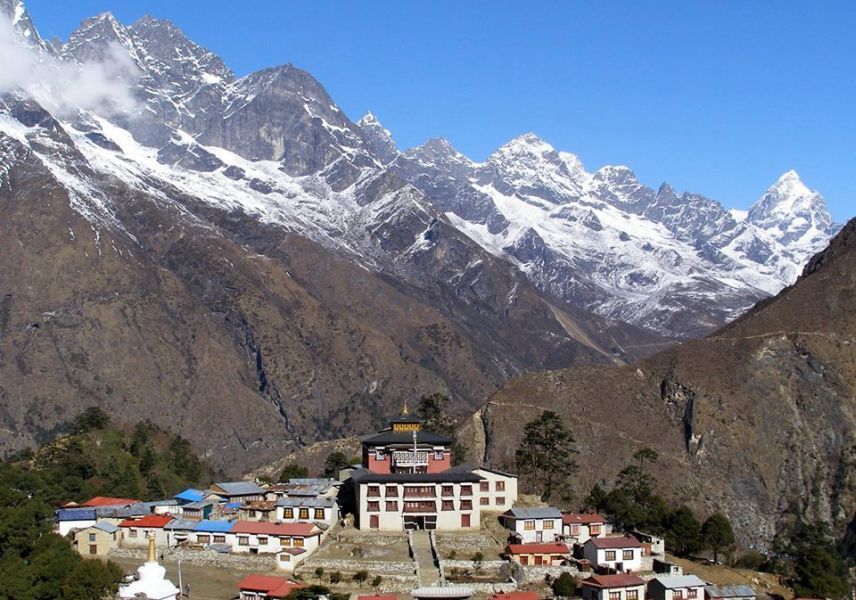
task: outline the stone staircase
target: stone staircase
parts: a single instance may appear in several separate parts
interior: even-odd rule
[[[417,530],[412,532],[411,540],[411,544],[414,560],[417,565],[419,584],[422,587],[438,585],[441,580],[440,571],[434,560],[431,542],[428,531],[424,530]]]

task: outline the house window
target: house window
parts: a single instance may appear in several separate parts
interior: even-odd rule
[[[462,514],[461,517],[461,527],[465,528],[469,528],[471,525],[471,516],[468,514]]]
[[[528,556],[522,555],[524,556],[520,556],[520,564],[523,565],[528,565],[529,563]]]
[[[201,535],[197,535],[197,542],[201,544],[206,544],[210,543],[210,536],[208,535],[203,535],[199,534]]]
[[[369,527],[373,529],[378,529],[379,527],[379,517],[376,515],[371,515],[369,521]]]
[[[404,489],[404,497],[430,497],[432,498],[436,496],[435,486],[431,485],[425,486],[406,486]]]
[[[289,519],[293,518],[293,508],[289,507],[284,509],[284,518]]]
[[[526,520],[528,521],[524,521],[524,530],[529,531],[531,531],[535,529],[535,521],[533,520]]]
[[[89,541],[91,542],[95,542],[96,540],[96,534],[92,533],[91,532],[88,536]]]
[[[285,538],[281,538],[280,542],[281,546],[291,546],[292,542],[291,538],[287,538],[283,537]]]
[[[483,481],[479,483],[480,487],[480,491],[483,492],[489,492],[489,481]]]
[[[386,486],[385,491],[385,496],[388,497],[398,497],[398,487],[393,485],[389,485],[391,486]]]
[[[371,501],[367,503],[367,511],[370,512],[379,512],[380,508],[379,507],[379,502],[377,501]]]
[[[463,485],[461,486],[460,495],[463,496],[471,496],[472,494],[472,486],[470,485]]]
[[[601,526],[599,525],[591,525],[590,528],[590,533],[592,536],[601,534]]]
[[[214,543],[225,543],[226,540],[225,535],[214,535],[213,538]]]
[[[454,510],[454,504],[452,500],[443,500],[442,503],[441,510],[444,511],[450,511]]]
[[[240,546],[248,546],[249,544],[249,537],[247,536],[241,536],[238,538],[238,542]]]
[[[385,454],[383,449],[377,449],[375,455],[376,460],[379,461],[385,461]]]
[[[547,519],[549,520],[544,520],[543,527],[544,530],[552,530],[554,527],[554,522],[555,521]]]
[[[261,545],[267,545],[268,543],[268,537],[261,536],[259,537],[258,538],[258,544]]]
[[[672,595],[673,600],[677,600],[682,598],[683,596],[683,590],[678,589],[674,589],[676,590],[673,590]]]
[[[505,497],[496,497],[495,501],[496,505],[500,505],[500,506],[505,504]]]
[[[304,539],[302,538],[293,538],[293,543],[295,547],[303,547],[304,545]]]
[[[396,501],[386,501],[385,511],[390,512],[397,512],[398,510],[398,502]]]
[[[315,508],[314,513],[314,519],[318,520],[322,520],[325,518],[325,514],[324,509]]]
[[[574,524],[570,526],[570,534],[575,536],[579,535],[580,531],[580,529],[579,525],[575,524]]]
[[[488,506],[489,504],[490,498],[485,496],[480,498],[480,505],[483,506]]]
[[[368,486],[367,495],[369,497],[379,497],[380,495],[380,490],[379,486]]]
[[[633,560],[634,556],[633,555],[633,551],[631,550],[623,550],[623,560]]]
[[[634,589],[630,590],[626,590],[626,600],[638,600],[638,591],[637,589]]]
[[[609,600],[620,600],[621,596],[621,595],[620,591],[610,591],[609,594]]]
[[[461,500],[461,510],[472,510],[472,500]]]
[[[505,491],[505,482],[503,481],[496,481],[495,484],[495,490],[500,492]]]
[[[687,591],[687,598],[689,599],[693,599],[697,598],[697,589],[695,588],[689,588]]]
[[[130,529],[129,532],[129,538],[137,538],[137,531],[134,529]]]
[[[616,559],[616,551],[612,550],[609,550],[605,551],[605,560],[608,561],[615,561]]]
[[[250,517],[252,518],[256,518],[257,516],[257,512],[255,510],[251,510],[253,511],[250,511]]]
[[[452,496],[454,495],[453,486],[449,485],[443,485],[441,489],[441,492],[442,496]]]
[[[434,453],[434,460],[438,461],[442,461],[444,457],[444,453],[443,450],[436,450]]]
[[[302,519],[308,519],[309,517],[309,509],[307,508],[300,508],[299,511],[299,518]]]

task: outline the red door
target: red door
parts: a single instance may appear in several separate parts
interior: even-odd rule
[[[379,528],[379,516],[377,515],[371,515],[370,518],[369,528],[375,529]]]
[[[468,514],[465,514],[461,515],[461,527],[464,528],[469,528],[471,525],[471,516]]]

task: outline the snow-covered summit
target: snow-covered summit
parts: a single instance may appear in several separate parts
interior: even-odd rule
[[[388,163],[395,159],[398,155],[398,148],[390,131],[384,127],[373,113],[369,111],[356,123],[362,130],[365,134],[369,145],[374,154],[384,163]]]

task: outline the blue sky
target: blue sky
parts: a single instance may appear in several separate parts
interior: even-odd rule
[[[578,153],[589,171],[606,164],[628,164],[644,183],[656,187],[662,181],[715,198],[729,207],[747,207],[784,171],[795,168],[809,187],[823,192],[837,221],[856,216],[856,2],[729,1],[563,2],[331,2],[151,0],[24,0],[43,36],[66,38],[83,18],[108,10],[128,24],[146,13],[172,20],[196,41],[217,53],[240,75],[271,65],[290,62],[313,73],[354,121],[369,108],[391,130],[402,149],[435,137],[446,137],[461,151],[479,161],[513,136],[532,130],[558,148]]]

